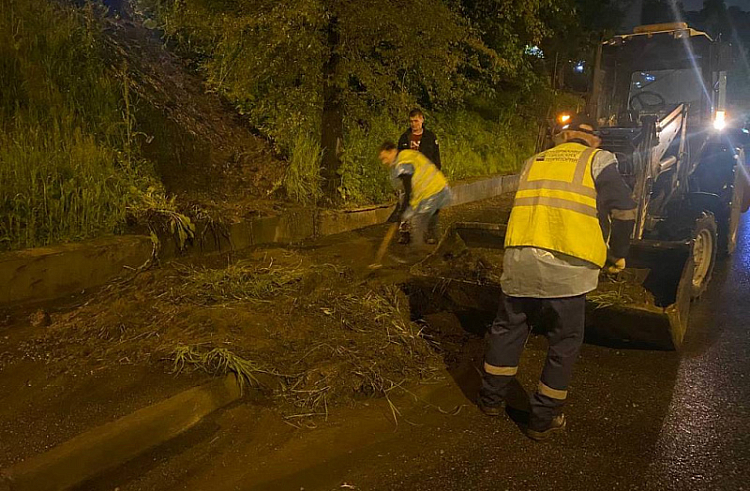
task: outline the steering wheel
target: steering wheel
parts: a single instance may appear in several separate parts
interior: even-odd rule
[[[666,105],[666,101],[663,96],[656,92],[652,91],[642,91],[630,97],[628,104],[628,108],[639,111],[648,110],[656,110],[660,109]],[[650,96],[656,98],[658,102],[650,104],[646,101],[644,96]],[[634,107],[634,102],[638,102],[639,108]]]

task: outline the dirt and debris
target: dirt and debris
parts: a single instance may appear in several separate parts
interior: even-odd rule
[[[633,306],[650,307],[656,309],[654,295],[642,286],[649,271],[642,269],[627,269],[615,275],[605,274],[600,275],[600,279],[597,289],[587,295],[587,300],[595,305],[597,309],[605,308],[615,306],[620,306],[624,307]]]
[[[245,383],[245,403],[279,409],[287,424],[302,426],[318,425],[333,406],[358,406],[373,397],[389,401],[412,390],[419,382],[430,383],[443,375],[449,338],[428,323],[412,320],[413,310],[400,285],[409,280],[408,265],[389,260],[377,273],[367,269],[385,232],[386,225],[282,248],[271,248],[224,255],[184,257],[156,269],[141,270],[128,279],[86,294],[44,306],[52,324],[33,328],[29,318],[40,306],[0,311],[0,467],[42,452],[94,426],[101,425],[168,397],[226,371],[239,372]],[[470,219],[482,210],[472,206],[470,212],[445,210],[445,227],[452,221]],[[407,255],[408,247],[394,244],[390,252],[396,256]],[[392,405],[392,420],[401,421],[396,405]]]
[[[203,259],[203,263],[177,264],[139,274],[130,281],[105,288],[79,308],[52,316],[52,325],[22,343],[13,357],[44,362],[51,374],[84,373],[114,364],[159,365],[174,373],[197,370],[216,375],[230,370],[239,374],[247,386],[255,387],[284,408],[287,417],[326,416],[329,405],[363,397],[384,396],[405,383],[429,378],[437,366],[437,357],[422,335],[420,326],[410,320],[408,301],[399,286],[358,279],[350,268],[326,264],[315,264],[299,252],[283,249],[252,252],[241,259],[221,264],[222,258]]]
[[[46,311],[40,309],[33,313],[29,318],[30,324],[34,327],[48,327],[51,323],[51,319],[50,314]]]
[[[440,242],[437,248],[424,260],[413,266],[411,270],[412,274],[420,276],[469,282],[481,285],[491,284],[500,285],[504,252],[502,249],[496,249],[468,247],[458,234],[449,232]]]

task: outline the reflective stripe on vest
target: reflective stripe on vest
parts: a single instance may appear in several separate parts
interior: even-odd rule
[[[576,143],[565,143],[535,156],[526,163],[521,175],[506,235],[506,247],[535,247],[558,252],[588,261],[600,267],[606,263],[607,249],[599,223],[596,202],[597,195],[590,167],[598,150]]]
[[[418,151],[410,150],[402,150],[398,155],[397,165],[410,164],[414,166],[414,173],[412,177],[412,190],[410,203],[411,209],[416,209],[421,202],[437,194],[447,186],[447,181],[442,172],[425,156]]]

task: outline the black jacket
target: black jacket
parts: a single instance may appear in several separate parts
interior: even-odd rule
[[[437,139],[434,133],[423,127],[423,131],[419,151],[427,157],[439,169],[441,169],[441,164],[439,146]],[[398,144],[398,150],[410,149],[410,139],[412,131],[413,130],[409,129],[401,135]]]

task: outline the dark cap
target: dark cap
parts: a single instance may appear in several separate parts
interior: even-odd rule
[[[592,118],[585,114],[581,113],[575,115],[571,120],[569,124],[565,127],[564,127],[563,131],[578,131],[594,135],[598,130],[598,125],[596,121]]]

